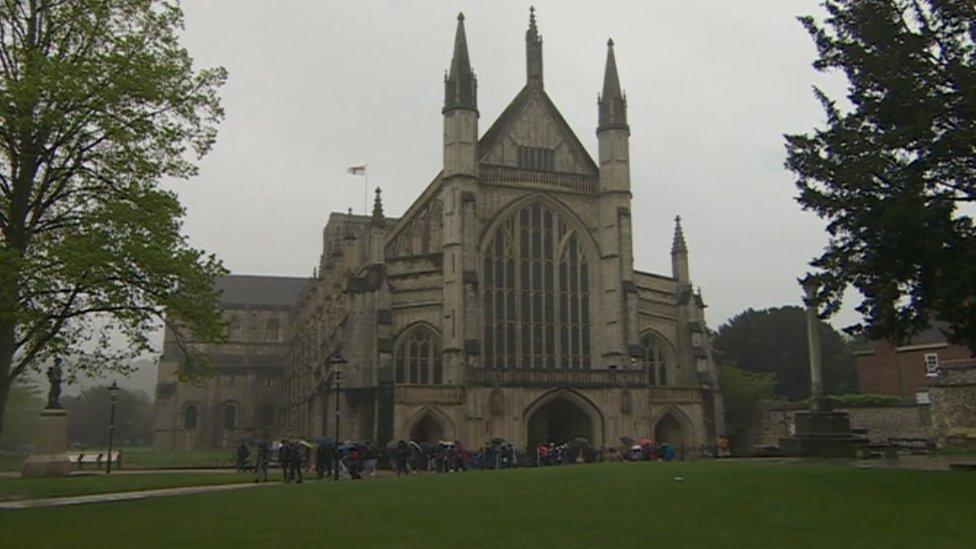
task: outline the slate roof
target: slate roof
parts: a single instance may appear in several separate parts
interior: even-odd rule
[[[279,307],[287,307],[293,305],[298,299],[302,291],[309,282],[309,278],[272,276],[244,275],[230,275],[217,278],[215,285],[222,293],[221,301],[223,305]]]

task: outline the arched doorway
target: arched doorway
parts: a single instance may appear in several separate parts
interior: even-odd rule
[[[654,436],[655,442],[662,444],[666,443],[678,450],[682,454],[690,448],[691,440],[691,435],[685,422],[671,411],[667,411],[657,422],[654,429]]]
[[[589,414],[569,399],[560,396],[550,400],[531,413],[528,419],[527,427],[528,431],[528,447],[533,447],[541,442],[545,443],[552,442],[558,444],[569,442],[576,438],[581,437],[592,443],[594,439],[594,433],[593,424]]]
[[[410,430],[410,439],[419,442],[437,443],[439,441],[444,439],[444,429],[440,422],[430,413],[426,413],[416,422]]]

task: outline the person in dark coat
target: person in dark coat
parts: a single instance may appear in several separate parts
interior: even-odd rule
[[[407,465],[411,452],[409,446],[405,441],[402,440],[398,442],[396,449],[396,472],[397,476],[409,474],[409,470]]]
[[[298,483],[303,483],[302,468],[302,463],[304,456],[304,446],[296,441],[289,444],[289,473],[290,479]]]
[[[247,468],[247,458],[249,457],[250,453],[245,443],[242,442],[236,449],[236,462],[237,472],[244,472]]]
[[[328,447],[323,444],[319,444],[316,449],[315,460],[315,470],[318,479],[323,479],[330,462],[330,457]]]
[[[288,443],[286,440],[282,440],[278,450],[278,456],[279,464],[282,469],[284,482],[290,482],[289,471],[289,466],[290,456]]]
[[[255,482],[267,482],[268,478],[268,463],[270,459],[270,449],[267,442],[258,442],[256,450],[255,475],[256,475]]]

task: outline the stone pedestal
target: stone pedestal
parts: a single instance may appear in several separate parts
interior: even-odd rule
[[[71,466],[67,454],[68,439],[67,435],[68,427],[68,419],[67,412],[62,409],[43,409],[37,422],[34,449],[25,462],[22,471],[23,477],[61,476],[69,474]]]
[[[864,438],[853,435],[850,426],[850,418],[847,412],[833,411],[828,398],[814,399],[811,411],[796,412],[795,417],[795,433],[792,437],[780,439],[780,450],[784,455],[802,457],[854,457],[858,446],[867,442]]]

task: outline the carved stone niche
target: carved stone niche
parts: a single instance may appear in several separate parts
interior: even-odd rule
[[[502,417],[504,413],[504,394],[500,388],[496,387],[491,392],[489,396],[489,411],[491,416],[496,417]]]
[[[628,390],[623,390],[620,397],[620,411],[622,415],[631,415],[633,411],[633,405],[631,392]]]

